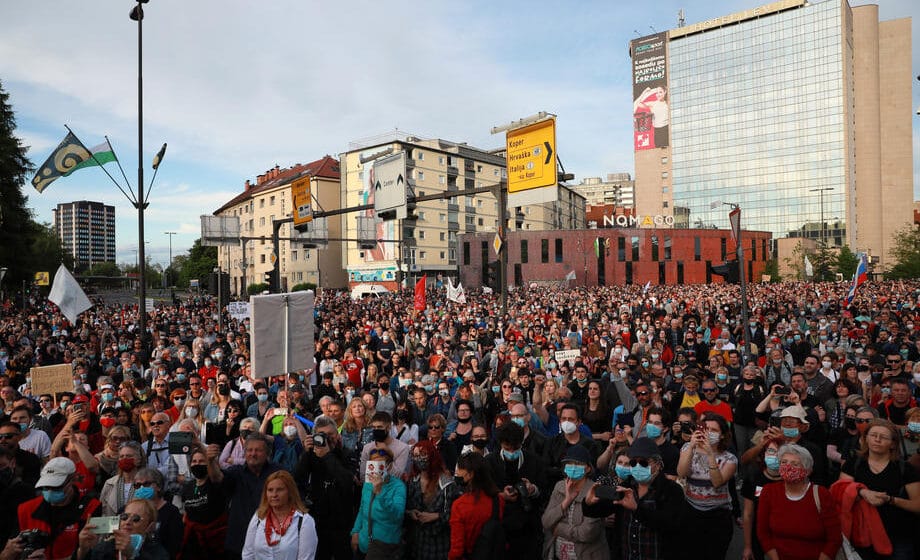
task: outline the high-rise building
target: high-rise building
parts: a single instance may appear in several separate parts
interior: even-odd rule
[[[608,173],[606,179],[598,177],[590,177],[583,179],[581,183],[571,188],[585,197],[587,206],[612,206],[620,208],[633,208],[635,203],[635,184],[629,173]]]
[[[75,201],[59,204],[53,212],[55,231],[65,251],[69,252],[74,260],[74,270],[82,272],[96,264],[104,262],[115,262],[115,208],[100,202],[86,201]]]
[[[774,240],[803,238],[816,245],[843,246],[867,252],[886,266],[894,233],[912,222],[911,22],[909,18],[879,22],[877,5],[850,6],[846,0],[785,0],[632,40],[636,183],[636,211],[641,214],[672,213],[676,227],[729,227],[726,208],[716,203],[738,204],[742,209],[742,226],[746,229],[772,232]]]

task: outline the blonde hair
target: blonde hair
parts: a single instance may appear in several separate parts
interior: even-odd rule
[[[307,511],[306,507],[301,498],[296,484],[291,474],[286,471],[276,471],[268,476],[263,486],[261,501],[257,511],[257,515],[259,519],[265,519],[270,507],[268,503],[267,491],[268,485],[274,481],[279,480],[283,483],[287,490],[289,503],[297,511],[304,513]]]
[[[151,500],[136,498],[132,498],[125,506],[126,509],[128,505],[137,504],[144,510],[144,516],[146,517],[148,524],[155,523],[157,520],[157,511]]]
[[[343,431],[352,432],[356,432],[362,429],[369,424],[368,412],[368,408],[361,398],[353,398],[348,404],[345,410],[345,414],[343,426]],[[357,403],[364,408],[365,413],[361,421],[363,425],[359,427],[358,425],[358,421],[352,414],[351,409],[355,404]]]

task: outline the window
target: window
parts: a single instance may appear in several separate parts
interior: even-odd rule
[[[266,255],[262,254],[261,256],[260,254],[260,263],[264,264],[266,261]]]
[[[266,222],[266,218],[263,216],[264,217],[260,217],[260,226],[265,226]]]
[[[711,261],[706,260],[706,282],[707,284],[712,283],[712,278]]]
[[[651,248],[652,252],[651,254],[651,258],[653,262],[657,262],[659,259],[659,240],[657,235],[651,235]]]
[[[441,260],[445,259],[446,254],[445,251],[440,251],[439,253],[439,257]]]
[[[541,239],[541,263],[549,263],[549,239]]]
[[[444,158],[443,156],[439,156],[438,159],[438,163],[439,165],[443,165],[444,163]]]
[[[639,240],[639,236],[631,236],[631,261],[639,261],[639,247],[640,249]]]
[[[724,237],[720,239],[720,246],[721,260],[725,260],[726,259],[727,249],[727,241]]]
[[[483,166],[481,165],[477,165],[477,172],[479,172],[481,173],[483,169]]]
[[[275,204],[275,196],[271,196],[270,198],[269,205],[272,206]]]
[[[421,160],[419,161],[424,160],[424,152],[421,152],[423,151],[417,149],[416,151],[415,149],[415,155],[416,159]]]
[[[528,240],[522,239],[520,242],[520,259],[521,263],[528,263]]]
[[[440,241],[444,241],[446,240],[446,236],[445,232],[441,231],[443,232],[439,232],[439,239]]]
[[[425,231],[423,230],[418,230],[418,239],[425,239]]]
[[[260,208],[264,208],[265,204],[265,199],[263,198],[261,198],[259,202],[260,202]]]
[[[666,265],[663,261],[658,263],[658,282],[660,286],[666,284]]]
[[[684,263],[681,261],[677,261],[677,284],[681,286],[684,282]]]
[[[447,217],[445,213],[439,213],[439,222],[445,222],[447,218]]]
[[[425,260],[427,256],[427,252],[425,251],[419,251],[419,259],[424,260]]]
[[[484,219],[482,218],[478,218],[478,226],[483,226],[484,224]]]
[[[751,239],[751,255],[750,260],[752,261],[756,260],[757,256],[757,252],[756,241],[755,239]]]
[[[701,261],[701,240],[699,236],[694,237],[694,261]]]
[[[418,171],[417,174],[417,179],[420,181],[424,180],[424,172],[422,171]]]
[[[618,262],[623,262],[626,260],[625,237],[618,237],[617,240]]]
[[[555,262],[559,263],[563,262],[563,240],[560,238],[555,238]]]
[[[664,179],[668,178],[669,174],[667,171],[665,171],[661,173],[661,177]]]
[[[633,283],[633,262],[625,262],[625,282],[628,286]]]
[[[669,192],[669,188],[667,185],[663,185],[662,188],[662,193],[666,194]]]
[[[668,157],[666,156],[662,157],[661,158],[661,164],[667,164],[668,162]]]
[[[419,219],[422,220],[426,220],[426,216],[424,211],[419,211],[418,214]]]
[[[669,202],[667,201],[663,201],[663,208],[668,208],[669,206]]]
[[[470,265],[470,244],[467,240],[463,244],[463,265],[467,266]]]
[[[671,260],[672,258],[672,239],[670,236],[666,236],[664,246],[664,257],[666,261]],[[680,284],[684,281],[680,280],[677,282]]]
[[[446,176],[444,175],[439,175],[438,178],[438,183],[442,185],[446,184]]]
[[[297,260],[298,255],[298,251],[296,250],[292,250],[291,253],[291,258],[292,262]]]

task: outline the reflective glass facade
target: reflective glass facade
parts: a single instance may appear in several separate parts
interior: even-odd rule
[[[828,245],[846,244],[846,194],[850,188],[847,169],[852,161],[845,140],[852,126],[845,87],[852,87],[847,77],[852,49],[842,31],[842,5],[830,0],[669,41],[672,172],[674,206],[689,208],[689,218],[683,227],[728,227],[728,207],[709,208],[713,200],[741,204],[744,229],[770,231],[775,237],[806,236],[818,240],[821,235],[822,198]]]

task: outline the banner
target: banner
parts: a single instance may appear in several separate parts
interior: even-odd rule
[[[564,361],[569,361],[571,366],[574,366],[575,363],[580,360],[581,354],[580,349],[572,349],[570,350],[565,350],[555,351],[554,357],[555,357],[557,364],[561,365]]]
[[[314,291],[300,291],[291,293],[251,296],[251,327],[252,349],[251,356],[253,377],[260,378],[286,374],[293,371],[310,370],[310,384],[316,384],[314,369]]]
[[[37,398],[39,395],[48,394],[54,396],[59,393],[66,392],[72,392],[74,389],[73,376],[73,369],[71,364],[59,364],[48,366],[34,367],[30,368],[32,394]]]
[[[61,312],[71,323],[75,323],[78,315],[83,312],[91,308],[92,304],[78,283],[62,263],[55,274],[54,283],[48,296],[48,300],[54,303],[60,308]]]
[[[631,41],[631,51],[633,66],[633,86],[634,150],[638,151],[669,146],[669,99],[667,89],[667,32],[661,32]]]
[[[241,321],[250,317],[250,306],[249,302],[236,301],[228,303],[227,308],[228,314],[234,319]]]

